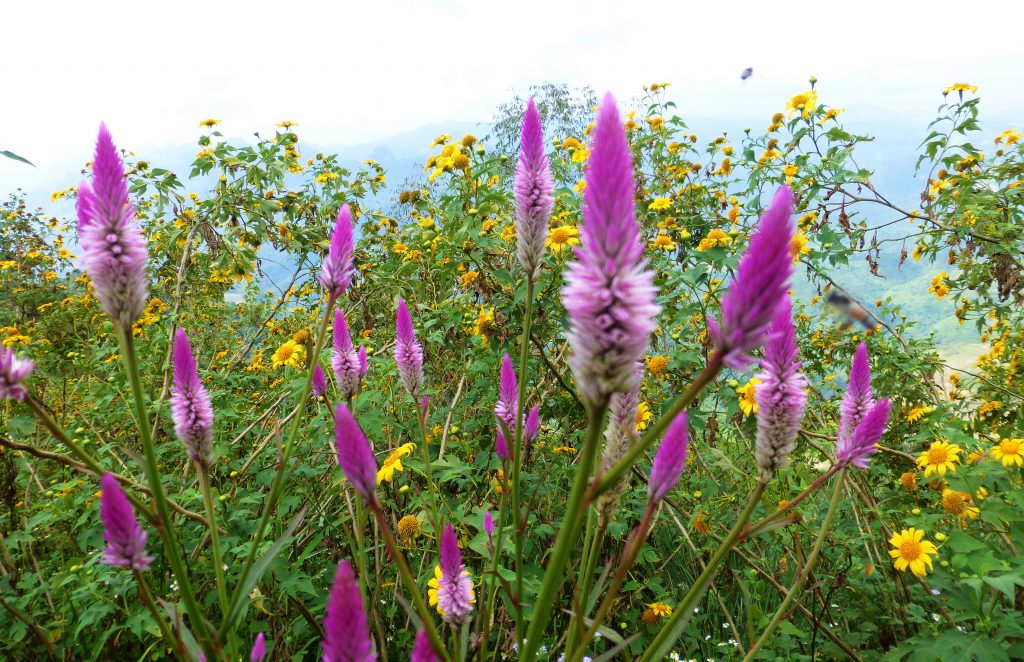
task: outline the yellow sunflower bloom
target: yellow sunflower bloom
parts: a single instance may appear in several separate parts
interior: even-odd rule
[[[1002,462],[1004,466],[1009,467],[1014,465],[1021,466],[1024,462],[1024,438],[1003,438],[1000,443],[992,447],[991,451],[993,458]]]
[[[889,542],[895,548],[888,552],[894,560],[894,565],[897,570],[904,572],[909,568],[916,576],[922,577],[927,574],[926,566],[930,570],[933,566],[931,557],[937,555],[938,551],[933,543],[923,539],[925,533],[912,527],[892,536]]]
[[[400,446],[391,452],[385,460],[377,473],[377,485],[385,481],[390,482],[393,480],[395,471],[405,471],[401,461],[402,458],[411,454],[416,448],[415,444],[411,443],[407,443]]]
[[[943,509],[946,513],[957,516],[963,520],[970,519],[975,519],[979,516],[980,510],[972,502],[972,498],[970,494],[953,490],[947,488],[943,490],[941,502]]]
[[[568,246],[580,246],[579,231],[575,226],[568,225],[564,225],[553,228],[549,231],[545,246],[556,253],[560,252]]]
[[[283,366],[298,367],[302,365],[305,357],[305,349],[291,338],[276,350],[272,358],[273,367],[276,368]]]
[[[646,402],[640,402],[638,406],[636,418],[636,424],[635,428],[638,432],[646,429],[649,422],[653,417],[653,413]]]
[[[750,379],[748,383],[735,389],[739,397],[739,405],[745,416],[749,416],[757,413],[758,409],[757,403],[755,398],[756,386],[763,382],[755,377]]]
[[[933,474],[945,475],[946,471],[956,472],[956,466],[959,462],[960,447],[943,440],[932,442],[929,449],[920,455],[917,461],[918,466],[924,470],[924,476],[927,477]]]

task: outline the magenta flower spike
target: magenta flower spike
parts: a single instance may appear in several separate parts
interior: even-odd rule
[[[438,662],[439,659],[431,646],[425,629],[420,629],[417,634],[414,647],[411,654],[410,662]]]
[[[492,541],[495,530],[495,523],[490,510],[485,512],[483,523],[483,527],[488,539],[488,545],[490,549],[492,546]]]
[[[869,456],[876,451],[876,446],[884,433],[891,407],[889,400],[883,397],[879,399],[863,417],[851,436],[839,439],[836,453],[839,466],[851,465],[861,469],[867,469],[869,464]]]
[[[100,514],[104,527],[104,538],[106,545],[101,561],[105,564],[123,567],[133,570],[142,571],[148,569],[153,559],[145,553],[147,535],[137,521],[131,505],[123,491],[118,480],[111,473],[105,473],[101,478]]]
[[[376,482],[377,464],[371,446],[346,405],[338,402],[335,419],[335,439],[338,461],[345,476],[362,496],[366,503],[371,503],[376,497]]]
[[[758,377],[762,383],[756,386],[755,397],[758,408],[755,458],[762,482],[770,480],[776,471],[787,465],[799,430],[807,400],[806,388],[807,382],[801,370],[789,299],[787,294],[778,308],[778,312],[769,329],[764,358],[761,362],[762,372]]]
[[[539,407],[535,404],[531,409],[524,424],[524,446],[528,446],[538,434],[540,426],[539,415]]]
[[[521,137],[521,148],[514,178],[515,208],[515,221],[518,259],[528,279],[534,280],[539,273],[554,202],[554,184],[549,162],[544,150],[543,134],[540,117],[532,97],[528,103],[523,121]]]
[[[400,298],[398,302],[396,318],[396,343],[394,352],[396,362],[400,377],[407,390],[415,400],[418,395],[423,383],[423,366],[424,354],[421,344],[416,338],[408,308],[404,299]]]
[[[793,197],[789,189],[783,185],[776,194],[769,208],[763,215],[746,251],[740,261],[734,278],[721,303],[721,325],[709,318],[708,330],[726,365],[736,370],[745,370],[751,361],[750,352],[764,344],[768,328],[777,315],[789,288],[789,279],[792,273],[791,243],[793,235]]]
[[[367,350],[365,345],[361,345],[358,352],[359,372],[359,378],[361,382],[368,372]]]
[[[460,625],[469,621],[475,599],[471,577],[462,562],[461,552],[454,529],[449,522],[442,533],[441,542],[440,567],[442,575],[438,582],[438,604],[447,622]]]
[[[9,399],[23,401],[27,394],[27,391],[22,383],[36,366],[31,360],[18,358],[10,348],[0,348],[0,400]]]
[[[376,658],[359,587],[348,560],[342,560],[337,569],[327,605],[324,621],[323,662],[374,662]]]
[[[838,438],[849,440],[862,419],[874,405],[871,383],[871,377],[866,344],[862,342],[858,345],[853,358],[850,371],[847,391],[840,407],[840,418],[838,430]]]
[[[518,389],[517,380],[510,356],[506,353],[502,361],[500,373],[499,388],[499,397],[494,410],[496,416],[499,420],[504,422],[510,432],[514,433],[516,429],[516,420],[518,413]]]
[[[312,392],[315,397],[324,397],[326,394],[328,385],[325,374],[321,366],[318,363],[314,368],[312,379]]]
[[[266,655],[266,649],[265,636],[263,632],[259,632],[256,638],[250,654],[250,662],[262,662]]]
[[[332,365],[341,398],[347,400],[353,397],[358,393],[360,382],[359,372],[360,368],[358,355],[353,346],[343,311],[338,307],[335,313],[333,332],[334,345],[332,355]]]
[[[213,458],[212,445],[212,435],[213,413],[210,398],[199,377],[188,337],[184,329],[179,328],[175,333],[173,351],[174,377],[174,391],[170,401],[172,417],[175,427],[175,433],[184,445],[191,459],[205,468],[210,466]]]
[[[495,452],[500,461],[503,463],[508,459],[510,455],[507,441],[500,426],[498,426],[497,435],[495,446]]]
[[[635,219],[633,164],[624,128],[613,98],[609,93],[599,108],[593,133],[593,143],[586,172],[581,245],[576,251],[576,260],[568,265],[561,297],[569,318],[568,338],[573,350],[569,363],[584,401],[591,407],[603,407],[611,394],[631,390],[636,380],[635,365],[646,349],[660,308],[655,302],[657,291],[653,284],[654,273],[648,269]]]
[[[123,329],[128,330],[142,313],[146,305],[148,284],[145,271],[148,258],[146,244],[129,199],[122,161],[105,125],[100,124],[93,166],[93,185],[82,182],[78,189],[77,209],[79,242],[82,248],[82,263],[92,282],[95,294],[106,314]]]
[[[688,446],[688,418],[685,411],[679,413],[669,426],[652,463],[649,480],[648,491],[649,501],[653,504],[658,503],[667,493],[673,489],[686,465]]]
[[[324,261],[318,278],[320,282],[328,291],[331,299],[337,299],[350,287],[354,271],[352,257],[354,244],[353,221],[349,205],[343,204],[338,213],[334,229],[331,235],[329,251]]]

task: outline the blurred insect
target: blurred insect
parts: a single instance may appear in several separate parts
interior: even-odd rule
[[[753,67],[748,67],[743,70],[740,76],[742,80],[746,80],[751,77],[753,73]]]
[[[861,324],[865,329],[873,329],[875,325],[871,317],[865,308],[855,302],[847,295],[837,291],[833,290],[828,293],[826,300],[827,304],[846,317],[842,325],[844,329],[851,326],[856,322]]]

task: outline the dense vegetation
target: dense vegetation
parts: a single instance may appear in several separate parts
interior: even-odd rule
[[[214,119],[204,120],[192,171],[176,173],[124,151],[127,187],[146,240],[148,293],[141,313],[127,325],[109,317],[83,264],[75,219],[52,216],[13,193],[0,207],[0,333],[4,350],[34,361],[22,402],[0,372],[0,547],[0,651],[15,659],[246,658],[259,632],[272,659],[316,658],[331,630],[324,611],[341,560],[351,561],[378,659],[406,659],[425,620],[452,658],[645,659],[1024,659],[1024,534],[1023,305],[1024,144],[1018,131],[983,126],[975,87],[953,84],[924,135],[918,167],[927,176],[918,207],[904,208],[873,186],[870,164],[858,162],[857,147],[870,139],[844,130],[842,110],[821,102],[813,82],[758,129],[738,135],[696,136],[665,96],[666,83],[651,84],[623,122],[634,167],[636,220],[661,310],[643,351],[643,376],[624,436],[638,453],[623,488],[589,500],[573,486],[602,486],[605,406],[583,394],[569,359],[577,354],[561,292],[581,239],[596,97],[550,85],[535,90],[555,189],[541,268],[531,280],[517,257],[515,181],[525,100],[505,104],[490,137],[438,135],[421,179],[392,188],[378,163],[347,170],[333,154],[304,154],[297,124],[282,121],[274,135],[247,146],[224,140]],[[808,401],[789,465],[765,476],[758,429],[761,349],[749,370],[724,367],[707,319],[717,319],[763,213],[782,184],[794,192],[793,316]],[[955,301],[954,325],[972,331],[984,354],[954,368],[935,351],[942,338],[907,332],[918,320],[890,298],[870,301],[834,273],[855,261],[877,276],[903,263],[945,264],[915,295]],[[851,361],[860,342],[867,345],[874,396],[892,402],[885,433],[865,469],[843,463],[836,447]],[[189,457],[171,412],[177,328],[186,330],[214,413],[211,459]],[[148,570],[105,564],[99,473],[117,474],[147,535]],[[451,525],[476,594],[469,622],[453,624],[434,609],[442,530]],[[340,469],[335,441],[339,401],[347,402],[381,466],[372,499]],[[647,474],[662,434],[684,403],[688,417],[687,468],[663,499],[651,499]],[[353,282],[336,298],[318,280],[341,206],[348,205],[356,227]],[[350,398],[329,359],[335,300],[368,363]],[[397,299],[405,299],[425,358],[421,399],[395,364]],[[510,426],[495,420],[503,358],[508,353],[521,387]],[[537,406],[540,427],[528,446],[520,444],[525,414]],[[332,378],[325,395],[310,394],[317,365]],[[273,284],[263,273],[274,260],[289,271],[287,282]],[[504,463],[494,449],[499,432],[513,452]],[[54,201],[81,195],[73,187],[54,193]]]

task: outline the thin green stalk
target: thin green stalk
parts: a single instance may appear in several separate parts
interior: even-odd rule
[[[162,478],[150,430],[136,354],[130,328],[126,329],[118,325],[117,336],[133,396],[136,422],[142,441],[147,475],[153,495],[159,521],[156,527],[161,539],[174,575],[178,581],[180,594],[193,629],[197,633],[200,643],[209,659],[217,659],[217,648],[211,638],[211,633],[195,598],[192,586],[178,544],[173,526],[171,513],[162,483]]]
[[[196,462],[199,478],[199,484],[207,515],[209,532],[219,600],[222,611],[226,613],[228,606],[228,599],[220,546],[215,504],[213,498],[207,469],[202,463]]]
[[[838,465],[834,465],[825,473],[820,476],[809,486],[802,492],[793,499],[789,500],[787,504],[750,526],[743,534],[741,538],[749,538],[754,536],[770,524],[779,519],[795,508],[802,500],[822,487],[840,468]]]
[[[764,630],[757,642],[752,645],[744,658],[744,662],[752,661],[756,653],[770,638],[785,616],[789,607],[807,580],[817,561],[822,547],[834,519],[842,492],[846,471],[845,466],[839,474],[826,516],[821,526],[812,551],[797,576],[796,580],[786,595],[768,625]]]
[[[516,427],[512,454],[513,458],[512,477],[512,516],[514,521],[516,586],[515,617],[517,628],[517,644],[522,647],[523,627],[523,539],[525,532],[525,524],[521,521],[520,498],[520,476],[522,465],[522,446],[524,421],[525,399],[529,353],[529,341],[532,327],[534,292],[534,283],[532,278],[527,278],[527,288],[526,307],[520,346]]]
[[[432,477],[431,460],[425,422],[426,410],[421,410],[420,403],[414,396],[413,401],[416,412],[416,418],[422,444],[422,451],[424,466],[424,473],[427,483],[428,504],[430,508],[435,537],[440,541],[441,526],[440,513],[437,502],[437,490]]]
[[[647,534],[656,503],[649,503],[642,520],[635,530],[625,549],[613,580],[590,625],[580,640],[575,650],[569,650],[566,659],[570,662],[579,662],[588,644],[592,640],[601,624],[607,616],[629,569],[633,564],[642,546]]]
[[[704,595],[719,566],[729,553],[749,520],[767,485],[765,481],[760,481],[749,497],[747,505],[732,528],[689,591],[675,608],[672,615],[640,658],[640,662],[649,662],[655,659],[664,659],[668,654],[669,650],[692,616],[694,607]]]
[[[179,639],[175,637],[171,628],[165,617],[157,607],[157,603],[145,577],[140,571],[132,569],[134,576],[138,585],[141,599],[156,621],[162,636],[172,650],[175,657],[183,662],[187,662],[188,658]]]
[[[553,604],[564,577],[564,571],[570,553],[576,544],[582,523],[581,514],[584,494],[589,481],[605,418],[606,406],[593,410],[588,409],[589,424],[582,451],[579,457],[574,480],[553,552],[549,560],[539,595],[533,606],[531,623],[526,636],[520,648],[522,652],[520,659],[530,662],[535,659],[545,630],[552,617]]]
[[[492,591],[491,587],[498,585],[498,568],[504,541],[504,518],[508,501],[509,490],[506,484],[503,485],[497,521],[497,530],[492,555],[492,563],[491,574],[484,586],[482,593],[484,597],[484,607],[478,620],[477,627],[481,649],[480,660],[486,659],[487,642],[490,632],[491,621],[495,606],[497,591]]]
[[[594,497],[612,488],[631,466],[639,458],[659,439],[678,413],[694,401],[702,389],[715,378],[722,368],[723,364],[721,352],[716,350],[711,356],[704,368],[681,395],[676,399],[656,422],[647,429],[637,442],[632,445],[615,465],[601,474],[594,490]]]
[[[385,543],[391,557],[397,567],[403,582],[412,598],[415,607],[422,621],[429,640],[435,652],[445,662],[451,662],[451,658],[433,622],[430,611],[412,574],[411,570],[385,517],[382,508],[374,495],[372,503],[367,504],[372,510],[383,534]]]
[[[285,475],[301,423],[304,418],[309,395],[311,391],[313,371],[310,369],[297,403],[288,438],[285,444],[269,495],[265,501],[261,516],[248,553],[229,601],[228,610],[218,631],[219,636],[223,637],[232,625],[229,621],[230,616],[243,596],[242,591],[260,548],[272,513],[275,509],[285,481]],[[337,299],[332,295],[328,300],[315,341],[311,365],[315,365],[318,361],[331,316],[330,312]]]
[[[591,557],[596,556],[595,541],[596,536],[593,530],[595,516],[593,510],[588,507],[586,524],[583,536],[583,555],[580,561],[574,595],[576,607],[570,617],[567,633],[566,650],[570,651],[574,649],[582,628],[583,617],[586,613],[587,591],[590,589],[585,587],[588,573],[591,567]]]

